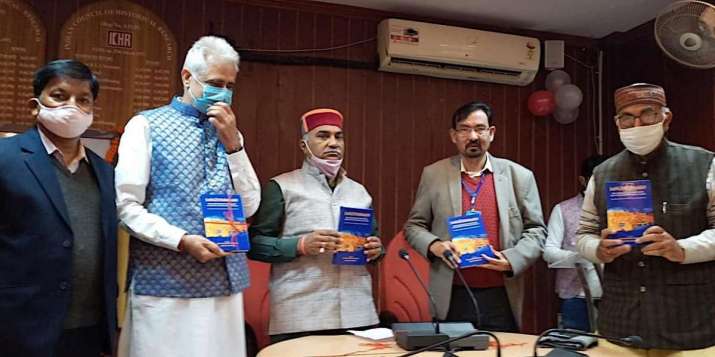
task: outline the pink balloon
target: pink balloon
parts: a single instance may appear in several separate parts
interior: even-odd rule
[[[547,116],[551,114],[556,107],[555,97],[550,91],[544,90],[534,91],[529,97],[528,100],[528,108],[531,113],[536,116]]]

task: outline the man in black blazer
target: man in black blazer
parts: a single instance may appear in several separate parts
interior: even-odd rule
[[[19,135],[0,140],[0,356],[42,357],[49,356],[96,357],[103,353],[112,353],[116,330],[116,243],[117,221],[116,217],[113,168],[100,157],[82,146],[79,138],[91,124],[99,83],[87,66],[74,60],[59,60],[48,63],[34,74],[33,88],[35,97],[29,101],[30,111],[37,120],[36,126]]]

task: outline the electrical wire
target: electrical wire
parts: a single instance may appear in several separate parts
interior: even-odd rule
[[[596,99],[596,73],[597,71],[594,65],[589,65],[573,56],[568,54],[564,54],[567,58],[580,65],[586,69],[588,74],[587,81],[587,87],[590,83],[591,95],[591,106],[590,110],[591,118],[591,123],[594,140],[594,144],[596,148],[596,152],[599,152],[598,136],[597,127],[597,120],[596,108],[597,104],[595,103]]]
[[[290,53],[313,52],[332,51],[334,50],[352,47],[365,43],[372,42],[376,40],[376,36],[371,38],[367,39],[345,44],[323,48],[301,49],[284,49],[261,49],[243,48],[239,48],[238,51],[255,52],[278,53]]]
[[[586,64],[575,57],[568,54],[565,54],[565,58],[566,57],[583,66],[584,67],[589,69],[592,70],[594,69],[594,66]]]

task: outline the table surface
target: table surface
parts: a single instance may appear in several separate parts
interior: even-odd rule
[[[340,357],[363,356],[377,357],[381,356],[390,357],[395,357],[406,352],[392,340],[376,342],[350,335],[339,335],[335,336],[310,336],[284,341],[267,347],[260,351],[257,357]],[[537,337],[533,335],[510,333],[494,333],[499,337],[502,347],[502,355],[506,357],[511,356],[527,357],[533,355],[533,344]],[[599,357],[622,356],[626,355],[622,349],[610,344],[606,344],[585,351],[590,356]],[[468,350],[457,352],[457,356],[495,356],[496,344],[492,339],[489,350],[479,351]],[[425,352],[417,356],[442,356],[443,352]],[[550,350],[539,348],[539,356],[543,356]]]

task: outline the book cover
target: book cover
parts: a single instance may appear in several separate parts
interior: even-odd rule
[[[201,196],[201,205],[204,218],[205,237],[218,245],[224,252],[247,252],[250,248],[250,242],[247,230],[247,226],[244,214],[240,195],[234,194],[230,195],[224,194],[205,194]]]
[[[607,206],[607,226],[613,233],[608,237],[614,239],[621,239],[625,244],[632,245],[638,245],[635,241],[638,237],[642,236],[645,230],[654,224],[654,220],[653,205],[651,183],[649,180],[635,180],[633,181],[624,181],[606,182]]]
[[[489,262],[481,255],[497,258],[488,240],[486,230],[482,222],[481,212],[475,212],[461,216],[456,216],[448,218],[448,228],[452,241],[460,253],[460,268],[479,266]]]
[[[341,207],[340,212],[338,230],[341,234],[342,244],[334,253],[332,263],[338,265],[365,265],[367,262],[367,257],[364,252],[364,245],[368,236],[372,233],[373,210],[356,208]]]

